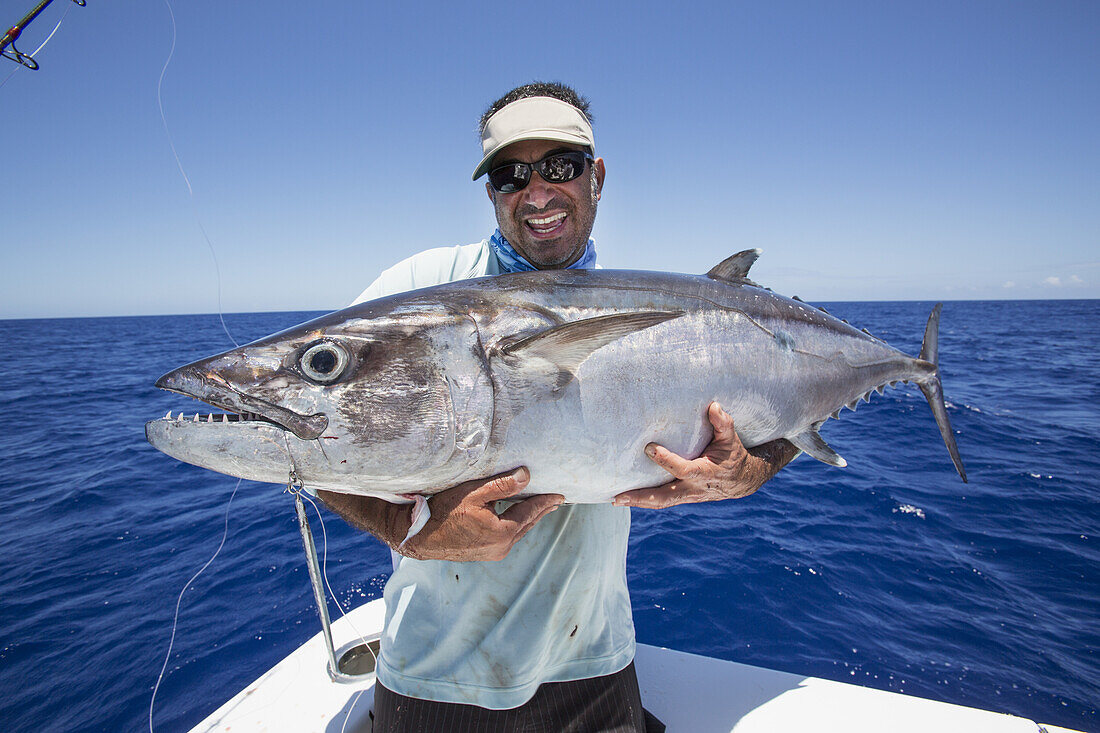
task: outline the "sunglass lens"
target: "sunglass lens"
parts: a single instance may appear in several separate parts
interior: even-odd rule
[[[537,164],[540,175],[547,181],[553,183],[558,183],[570,181],[576,178],[582,173],[585,160],[583,154],[571,152],[550,156],[542,160]]]
[[[489,182],[496,191],[503,193],[514,193],[526,187],[532,174],[532,168],[536,169],[544,180],[551,183],[563,183],[576,179],[585,171],[586,155],[580,152],[572,151],[548,156],[533,164],[519,162],[506,164],[489,171]]]
[[[520,190],[526,186],[531,174],[531,168],[525,163],[515,163],[505,165],[492,170],[489,174],[490,183],[495,190],[504,193],[510,193]]]

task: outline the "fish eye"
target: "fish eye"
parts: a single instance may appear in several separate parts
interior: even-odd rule
[[[321,383],[332,383],[341,376],[349,361],[347,353],[340,345],[329,341],[320,341],[309,346],[302,354],[299,360],[299,365],[302,371],[308,378]]]

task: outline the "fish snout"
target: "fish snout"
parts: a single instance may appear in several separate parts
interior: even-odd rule
[[[165,374],[155,381],[155,386],[158,388],[199,398],[205,380],[203,374],[193,366],[189,365],[174,370]]]
[[[240,414],[249,413],[259,416],[291,432],[302,440],[314,440],[324,433],[328,426],[328,417],[322,413],[305,415],[248,394],[239,390],[219,375],[192,364],[174,370],[160,377],[155,383],[156,387],[198,399],[214,406]]]

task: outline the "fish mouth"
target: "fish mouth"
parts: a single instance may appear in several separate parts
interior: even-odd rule
[[[328,418],[325,414],[304,415],[239,391],[218,375],[192,366],[187,366],[165,374],[156,381],[155,386],[162,389],[198,399],[228,412],[220,422],[242,422],[246,420],[258,420],[272,424],[293,434],[303,440],[314,440],[320,437],[328,427]],[[215,422],[214,415],[208,415],[206,422]],[[193,421],[200,422],[197,413]]]

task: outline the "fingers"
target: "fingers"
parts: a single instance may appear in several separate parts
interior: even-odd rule
[[[516,541],[520,538],[544,516],[560,507],[565,497],[559,494],[547,494],[531,497],[516,503],[500,515],[500,521],[513,524],[516,534]]]
[[[698,471],[693,462],[655,443],[649,443],[645,449],[646,455],[670,474],[680,479],[685,479],[694,475]]]
[[[471,500],[485,504],[514,496],[526,487],[530,479],[529,471],[523,466],[512,471],[481,479],[471,480],[437,493],[433,499],[433,505],[455,506]]]
[[[708,410],[708,418],[714,430],[713,442],[722,442],[726,441],[739,443],[740,441],[735,430],[732,416],[726,412],[720,403],[715,401],[710,403]]]
[[[708,406],[707,415],[713,429],[713,438],[703,455],[709,455],[713,449],[735,453],[745,450],[736,432],[732,416],[724,410],[720,403],[713,401]],[[660,466],[678,479],[684,480],[696,477],[699,471],[699,463],[683,457],[655,443],[650,443],[645,450],[646,454]]]
[[[470,483],[474,484],[471,494],[476,496],[479,501],[489,502],[509,498],[526,488],[530,480],[530,473],[527,468],[522,466],[512,471]]]

